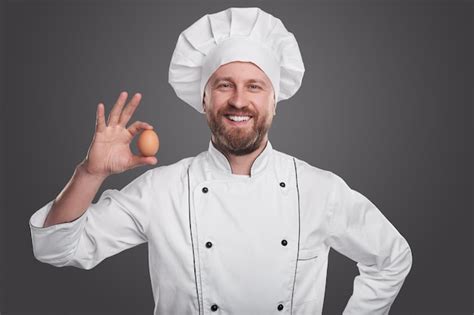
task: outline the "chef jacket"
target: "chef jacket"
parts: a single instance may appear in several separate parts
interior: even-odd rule
[[[173,164],[149,169],[120,190],[110,189],[104,191],[97,202],[90,205],[85,213],[74,221],[43,227],[45,219],[52,206],[52,200],[35,212],[29,220],[34,255],[37,260],[59,267],[72,266],[83,269],[91,269],[105,259],[127,249],[146,242],[148,246],[150,275],[155,305],[153,314],[321,314],[324,300],[329,248],[333,249],[356,262],[360,274],[354,278],[353,292],[342,314],[387,314],[411,268],[412,258],[410,247],[404,238],[371,201],[347,185],[343,179],[332,172],[315,167],[299,159],[278,151],[267,141],[266,147],[252,164],[250,176],[232,174],[228,159],[209,142],[209,149],[194,157],[185,158]]]

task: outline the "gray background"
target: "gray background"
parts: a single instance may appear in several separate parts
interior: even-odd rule
[[[473,3],[469,1],[315,1],[310,4],[300,1],[280,1],[235,2],[221,1],[198,2],[9,1],[0,8],[3,15],[6,4],[7,21],[6,38],[2,38],[2,61],[7,54],[6,72],[0,71],[6,87],[0,96],[6,100],[2,115],[2,173],[2,203],[7,206],[0,219],[2,223],[1,250],[2,261],[8,260],[0,278],[1,314],[152,314],[154,304],[149,276],[146,243],[109,258],[90,271],[70,267],[56,268],[34,259],[28,222],[31,215],[58,194],[72,175],[74,168],[85,156],[94,132],[96,105],[104,101],[107,115],[121,90],[143,93],[143,99],[132,120],[144,120],[154,125],[160,136],[159,165],[167,165],[207,149],[210,134],[203,116],[177,98],[167,80],[169,62],[179,33],[204,14],[217,12],[232,6],[257,6],[282,19],[288,30],[294,33],[300,46],[306,70],[301,88],[294,97],[279,104],[270,135],[274,148],[302,159],[315,166],[335,172],[374,203],[409,242],[413,252],[413,268],[392,308],[391,314],[472,314],[472,256],[473,94]],[[324,309],[324,314],[340,314],[352,292],[353,279],[357,274],[356,263],[331,250]],[[121,188],[150,167],[142,167],[108,178],[95,199],[107,188]]]

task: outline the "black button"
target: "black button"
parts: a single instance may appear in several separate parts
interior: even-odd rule
[[[202,190],[203,193],[207,193],[208,192],[208,188],[207,187],[203,187]]]
[[[283,310],[284,306],[281,304],[279,304],[277,308],[279,311]]]
[[[285,183],[284,182],[280,182],[280,186],[283,187],[285,187]]]
[[[206,245],[207,248],[211,248],[213,246],[212,242],[207,242]]]
[[[211,310],[213,311],[217,311],[218,310],[218,306],[215,304],[211,306]]]
[[[285,240],[282,240],[281,243],[284,247],[285,246],[289,243]]]

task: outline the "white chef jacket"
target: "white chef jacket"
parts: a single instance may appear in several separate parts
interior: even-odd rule
[[[43,228],[43,224],[52,205],[53,199],[34,213],[29,220],[34,255],[37,260],[59,267],[72,266],[83,269],[91,269],[105,259],[131,247],[148,242],[149,266],[155,306],[153,314],[322,314],[329,251],[331,247],[356,262],[360,273],[354,280],[354,289],[343,314],[387,314],[411,268],[412,256],[408,243],[372,202],[357,191],[351,188],[336,174],[310,165],[305,162],[274,149],[269,140],[265,148],[252,164],[250,176],[232,174],[227,158],[209,142],[209,149],[196,156],[183,159],[171,165],[156,167],[145,172],[120,190],[110,189],[104,191],[96,203],[92,203],[84,214],[76,220]]]

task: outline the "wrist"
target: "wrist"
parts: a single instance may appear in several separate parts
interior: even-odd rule
[[[101,174],[96,174],[91,172],[87,169],[87,165],[85,161],[83,161],[78,165],[76,167],[76,174],[81,177],[92,179],[98,181],[104,181],[108,176],[109,175]]]

